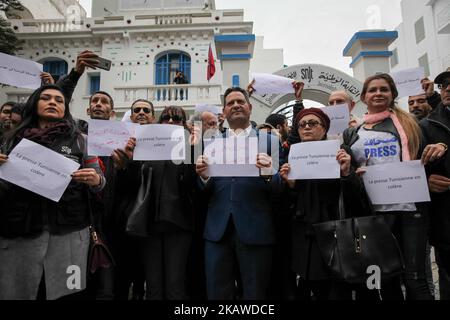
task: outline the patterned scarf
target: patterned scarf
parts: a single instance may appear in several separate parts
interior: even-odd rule
[[[53,123],[55,124],[47,128],[29,128],[25,130],[23,134],[23,138],[25,138],[42,145],[48,147],[55,143],[56,140],[63,138],[68,137],[71,131],[71,127],[68,121],[63,120]]]

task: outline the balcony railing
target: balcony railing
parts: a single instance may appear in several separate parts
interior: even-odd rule
[[[73,21],[62,19],[14,19],[8,20],[17,33],[46,33],[69,32],[87,32],[94,29],[99,30],[110,27],[129,27],[130,24],[128,20],[132,21],[132,27],[160,28],[164,26],[202,24],[233,23],[238,23],[250,27],[252,23],[244,22],[241,10],[223,10],[223,16],[217,20],[215,15],[211,13],[205,12],[189,14],[155,14],[144,12],[133,15],[119,14],[111,16],[88,18],[82,16],[79,20]]]
[[[170,105],[181,106],[193,106],[197,104],[220,104],[220,98],[222,87],[221,85],[209,85],[211,84],[197,85],[188,84],[184,85],[164,85],[144,86],[122,87],[115,87],[115,100],[117,105],[121,107],[130,107],[132,102],[139,99],[144,99],[152,101],[156,107],[162,107]]]

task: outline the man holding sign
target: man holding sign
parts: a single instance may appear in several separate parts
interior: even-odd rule
[[[271,269],[272,247],[274,243],[274,230],[270,199],[273,191],[280,191],[280,179],[277,174],[271,179],[264,179],[260,177],[223,177],[217,178],[207,176],[208,168],[208,159],[202,155],[197,162],[197,172],[201,179],[200,184],[201,188],[209,198],[209,206],[204,234],[205,246],[207,289],[208,298],[214,300],[232,300],[234,296],[234,284],[236,279],[235,268],[239,267],[239,272],[242,278],[244,300],[262,300],[266,298]],[[259,136],[249,123],[252,109],[247,92],[240,88],[230,88],[224,94],[224,114],[230,126],[227,135],[231,137],[240,137]],[[271,170],[273,158],[267,154],[259,153],[256,160],[256,168]]]

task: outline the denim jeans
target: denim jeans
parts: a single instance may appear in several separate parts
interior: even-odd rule
[[[426,272],[426,255],[428,228],[428,215],[420,212],[390,212],[383,214],[387,222],[390,226],[399,243],[404,260],[405,266],[405,271],[402,276],[402,279],[406,289],[406,300],[433,300],[427,281]],[[381,294],[384,300],[392,300],[403,299],[399,279],[392,279],[382,283]]]

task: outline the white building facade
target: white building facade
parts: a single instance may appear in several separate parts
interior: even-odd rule
[[[70,71],[75,65],[77,55],[85,49],[91,50],[100,56],[112,61],[112,67],[110,71],[88,69],[79,82],[71,103],[71,112],[75,117],[85,119],[90,94],[98,90],[106,91],[113,96],[119,116],[127,111],[134,100],[143,98],[152,101],[159,112],[167,105],[179,105],[192,114],[196,104],[220,105],[222,90],[231,85],[246,86],[249,80],[250,63],[253,57],[256,38],[253,32],[253,23],[244,21],[244,10],[216,10],[214,0],[168,0],[148,1],[126,0],[92,0],[92,18],[86,18],[86,13],[76,0],[48,1],[21,1],[26,8],[22,19],[10,19],[11,24],[20,39],[26,40],[23,49],[17,55],[23,58],[33,60],[44,64],[44,69],[57,77]],[[25,101],[30,92],[26,90],[7,87],[0,89],[0,101]],[[208,83],[207,79],[208,52],[211,45],[216,61],[216,74]],[[182,85],[174,84],[175,73],[179,70],[184,72],[189,83]],[[268,53],[274,61],[270,66],[283,65],[282,51]],[[268,54],[260,53],[264,58]],[[35,4],[39,2],[39,9]]]
[[[391,71],[398,71],[404,69],[422,66],[425,70],[426,75],[433,79],[441,72],[450,66],[450,0],[403,0],[401,4],[403,22],[397,27],[398,35],[398,39],[390,45],[390,49],[392,52],[391,63]]]

